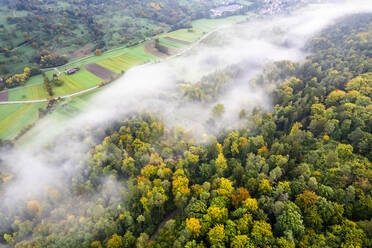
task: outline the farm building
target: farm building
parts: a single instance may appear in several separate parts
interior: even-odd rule
[[[210,11],[213,17],[214,16],[221,16],[225,14],[226,13],[233,13],[243,8],[243,6],[239,4],[232,4],[230,5],[224,6],[220,6],[216,8],[211,9]]]
[[[81,69],[79,68],[73,68],[68,70],[65,72],[69,75],[73,74],[79,71]]]

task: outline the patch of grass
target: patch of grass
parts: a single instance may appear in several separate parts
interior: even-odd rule
[[[0,105],[0,122],[8,116],[15,112],[20,108],[22,107],[22,104],[4,104]]]
[[[27,97],[27,88],[25,87],[19,87],[12,89],[8,90],[8,101],[23,101],[28,100]]]
[[[179,43],[168,40],[161,38],[160,40],[159,38],[159,43],[162,45],[173,48],[178,48],[176,49],[184,48],[186,45]]]
[[[60,79],[64,82],[62,86],[57,87],[53,87],[54,97],[64,96],[70,94],[80,91],[85,89],[85,87],[80,83],[69,76],[62,74],[60,77]]]
[[[203,36],[203,32],[204,31],[193,28],[189,30],[187,29],[182,29],[171,32],[166,35],[167,36],[177,39],[182,40],[189,42],[194,42],[196,41]]]
[[[27,91],[27,100],[34,100],[45,99],[49,96],[43,84],[39,84],[37,85],[33,85],[29,87],[26,87]]]
[[[8,90],[8,100],[11,101],[18,101],[35,100],[46,99],[48,96],[43,84],[34,84],[36,85],[32,85],[24,87],[20,87]]]
[[[101,61],[96,64],[98,64],[118,74],[119,74],[123,71],[125,71],[134,66],[143,63],[143,60],[139,59],[138,57],[134,56],[131,54],[126,54],[112,58],[109,58]]]
[[[6,118],[2,118],[0,121],[0,139],[6,140],[10,140],[16,137],[19,132],[28,125],[34,123],[38,118],[39,108],[45,108],[47,103],[31,103],[27,104],[14,104],[19,106],[15,107],[7,105],[0,106],[0,113],[3,112],[3,108],[11,109],[13,111],[7,114]]]
[[[38,84],[42,84],[43,82],[43,78],[41,74],[40,74],[38,75],[37,75],[30,77],[28,81],[26,82],[26,86]]]
[[[95,86],[100,82],[102,82],[102,79],[96,76],[88,71],[84,68],[80,68],[82,69],[78,72],[70,76],[66,76],[77,82],[85,89],[90,88]],[[70,93],[74,93],[76,92],[72,92]],[[63,88],[63,85],[62,86]]]

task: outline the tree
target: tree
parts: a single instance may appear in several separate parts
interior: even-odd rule
[[[208,235],[209,241],[211,245],[221,245],[224,243],[225,235],[224,225],[220,224],[215,225],[213,228],[209,230]]]
[[[247,199],[243,201],[244,206],[248,209],[250,213],[254,213],[258,208],[257,200],[254,198],[247,198]]]
[[[123,237],[120,236],[116,234],[114,234],[114,236],[113,234],[109,240],[108,240],[107,244],[107,248],[121,248],[123,245]]]
[[[49,96],[53,96],[54,93],[53,92],[52,87],[50,83],[49,78],[46,76],[44,76],[44,85],[49,95]]]
[[[310,191],[306,190],[301,194],[297,195],[296,199],[295,201],[298,206],[303,210],[312,206],[315,205],[318,199],[318,197],[315,192]]]
[[[137,248],[146,248],[149,240],[149,238],[148,234],[144,233],[141,233],[137,240],[136,245]]]
[[[224,174],[224,173],[228,167],[227,164],[226,160],[223,154],[224,153],[219,153],[215,163],[217,171],[217,173],[219,176],[223,176]]]
[[[281,234],[284,235],[286,231],[287,232],[290,231],[297,237],[301,236],[304,233],[305,229],[302,218],[300,209],[294,204],[290,202],[284,207],[284,208],[281,213],[277,218],[277,221],[275,225],[275,229]]]
[[[41,214],[42,209],[41,205],[38,201],[34,200],[32,200],[27,202],[27,209],[30,215],[31,214],[32,216],[36,216],[40,214]]]
[[[199,219],[193,218],[187,218],[186,221],[186,225],[187,227],[191,232],[194,236],[194,237],[198,237],[201,231],[202,225],[201,227]]]
[[[255,221],[253,222],[253,226],[251,234],[253,239],[255,243],[256,244],[261,246],[269,244],[271,242],[272,236],[271,226],[270,224],[266,222],[261,220],[262,221]]]
[[[212,112],[212,113],[214,117],[218,117],[218,118],[222,116],[224,114],[225,110],[225,108],[223,104],[217,104],[213,107]]]
[[[189,180],[185,175],[183,170],[182,169],[178,169],[173,175],[172,185],[172,189],[174,197],[174,201],[177,207],[181,208],[183,209],[187,202],[188,197],[190,194],[190,190],[188,186],[189,184]]]
[[[226,208],[221,208],[217,206],[213,205],[207,209],[207,213],[213,223],[221,223],[225,221],[228,217],[228,209]]]
[[[254,246],[250,240],[247,235],[238,235],[234,236],[231,242],[231,248],[254,248]]]

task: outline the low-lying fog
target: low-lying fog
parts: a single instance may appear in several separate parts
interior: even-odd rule
[[[36,125],[32,133],[38,133],[25,145],[18,145],[14,150],[5,152],[0,155],[16,177],[5,185],[6,188],[1,191],[1,198],[0,205],[7,205],[32,198],[37,198],[38,194],[42,192],[46,185],[61,185],[70,183],[65,181],[65,176],[74,172],[77,163],[85,157],[86,145],[60,136],[52,154],[43,152],[43,147],[61,133],[68,128],[79,130],[88,125],[98,125],[114,119],[123,119],[130,113],[145,110],[162,114],[168,126],[178,125],[187,128],[198,126],[201,130],[211,115],[211,107],[218,102],[225,105],[225,114],[222,120],[223,124],[229,127],[235,126],[238,119],[238,113],[242,106],[248,109],[258,106],[270,110],[271,106],[270,100],[261,88],[252,88],[248,85],[248,81],[260,72],[263,65],[279,60],[301,61],[306,55],[302,49],[307,40],[339,18],[350,14],[362,12],[372,12],[372,6],[369,0],[352,0],[350,1],[333,1],[327,4],[314,4],[296,12],[287,17],[256,19],[244,24],[236,25],[221,29],[206,40],[210,41],[212,36],[218,36],[218,45],[211,45],[202,42],[182,56],[161,62],[136,67],[130,70],[122,77],[108,87],[102,89],[89,103],[90,107],[83,113],[69,121],[62,123],[46,118]],[[175,90],[175,83],[181,81],[195,83],[201,76],[211,72],[218,68],[237,63],[244,63],[246,70],[243,76],[239,78],[233,88],[224,94],[215,102],[208,104],[185,104],[181,105],[176,101],[172,101],[163,95]],[[61,161],[57,165],[50,161]]]

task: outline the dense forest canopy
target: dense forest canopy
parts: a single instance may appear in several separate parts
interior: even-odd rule
[[[372,165],[372,61],[371,56],[372,38],[372,14],[361,14],[344,18],[312,39],[305,48],[312,54],[303,62],[278,61],[249,83],[266,88],[274,106],[272,113],[256,107],[252,112],[241,108],[239,117],[243,125],[239,128],[220,133],[204,142],[196,141],[191,132],[177,127],[167,128],[161,117],[151,113],[139,113],[113,123],[108,128],[84,127],[79,133],[71,134],[71,138],[91,145],[86,158],[77,163],[67,185],[54,185],[46,189],[40,200],[30,200],[24,205],[10,206],[0,212],[0,242],[5,245],[20,247],[282,247],[372,247]],[[180,101],[207,102],[228,89],[244,66],[235,65],[207,76],[195,84],[183,82],[178,85]],[[212,111],[211,126],[216,125],[225,111],[223,104],[217,104]],[[6,173],[6,166],[2,165],[2,187],[17,176]],[[53,146],[61,145],[58,140],[45,149],[45,153],[53,153]],[[62,162],[51,155],[50,163]]]

